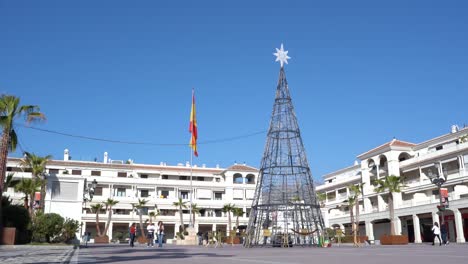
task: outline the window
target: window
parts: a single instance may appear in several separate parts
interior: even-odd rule
[[[140,177],[141,178],[147,179],[148,177],[148,175],[146,174],[141,174]]]
[[[437,146],[436,149],[435,147],[436,151],[441,150],[443,149],[443,145],[439,145],[441,146]]]
[[[59,170],[57,169],[49,169],[49,174],[58,174],[59,172]]]
[[[162,179],[166,179],[167,180],[168,179],[168,175],[162,175]]]
[[[125,172],[118,172],[118,175],[116,176],[121,177],[127,177],[127,173]]]
[[[78,192],[78,183],[74,182],[64,182],[54,181],[52,184],[52,199],[69,200],[77,200]]]
[[[188,177],[186,176],[180,176],[179,179],[182,180],[188,180]]]
[[[22,169],[19,167],[7,167],[7,171],[16,172],[22,172]]]
[[[216,182],[220,182],[222,180],[220,178],[216,178]]]
[[[222,200],[222,197],[223,193],[221,192],[215,192],[214,195],[214,200]]]
[[[197,181],[204,181],[204,177],[197,177]]]
[[[125,197],[126,195],[126,189],[124,188],[117,188],[116,195],[118,197]]]
[[[218,217],[222,217],[222,210],[215,210],[215,216]]]
[[[140,196],[143,197],[148,197],[149,195],[149,190],[141,190]]]
[[[101,171],[91,171],[91,175],[94,176],[101,176]]]
[[[94,195],[97,196],[102,196],[103,187],[96,187],[94,191]]]
[[[80,170],[72,170],[72,175],[81,175],[82,171]]]
[[[188,199],[188,191],[184,191],[180,192],[180,198],[184,199]]]
[[[169,191],[167,190],[162,190],[161,193],[161,198],[167,198],[169,195]]]

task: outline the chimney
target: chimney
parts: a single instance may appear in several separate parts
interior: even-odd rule
[[[452,125],[451,128],[451,133],[455,133],[458,132],[459,128],[457,125]]]
[[[108,163],[109,159],[108,158],[108,153],[106,152],[104,152],[104,156],[103,163]]]
[[[66,149],[64,151],[64,161],[69,161],[69,151],[70,150]]]

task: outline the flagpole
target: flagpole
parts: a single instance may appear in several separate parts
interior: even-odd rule
[[[193,218],[192,213],[192,204],[193,190],[192,183],[193,165],[193,153],[194,152],[190,151],[191,155],[190,156],[190,219],[189,224],[190,222],[190,227],[194,227],[194,223],[192,221]]]

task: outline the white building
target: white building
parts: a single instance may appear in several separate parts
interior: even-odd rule
[[[108,231],[108,237],[113,238],[117,231],[127,235],[130,224],[139,222],[139,215],[133,208],[140,198],[148,201],[143,212],[143,221],[149,219],[148,212],[159,210],[160,214],[155,220],[165,222],[166,237],[169,242],[173,239],[181,223],[177,208],[172,205],[181,198],[189,204],[191,167],[189,163],[172,166],[162,163],[158,165],[136,164],[131,161],[125,163],[121,161],[111,161],[105,152],[103,162],[78,161],[70,160],[68,150],[64,151],[64,160],[52,160],[47,164],[48,182],[47,191],[45,199],[45,213],[52,212],[78,220],[83,224],[80,232],[91,232],[93,238],[96,232],[96,214],[90,210],[91,205],[102,202],[110,198],[120,202],[113,207],[112,221]],[[228,216],[222,212],[222,208],[225,204],[230,203],[244,210],[244,216],[239,218],[240,225],[247,225],[251,205],[258,173],[258,169],[245,165],[236,164],[226,169],[217,168],[209,168],[204,165],[200,167],[194,165],[192,169],[193,202],[201,209],[195,220],[195,229],[203,232],[219,230],[227,231]],[[14,178],[31,177],[31,173],[23,172],[19,158],[8,158],[7,171],[16,173]],[[92,202],[84,202],[86,184],[88,188],[94,179],[98,182]],[[19,202],[23,195],[15,192],[12,187],[5,193]],[[107,219],[106,211],[99,215],[101,231]],[[189,224],[189,209],[183,211],[184,225]],[[234,227],[236,218],[231,216]]]
[[[350,194],[348,186],[360,183],[365,183],[363,193],[359,200],[360,208],[360,230],[364,231],[370,240],[378,240],[381,235],[388,234],[390,229],[387,199],[389,193],[376,193],[372,184],[373,180],[390,175],[402,176],[405,186],[400,193],[396,194],[393,202],[395,210],[395,226],[397,234],[408,235],[410,242],[418,243],[432,241],[431,227],[434,222],[441,223],[443,213],[447,225],[449,241],[464,243],[468,235],[468,141],[466,137],[468,133],[468,128],[460,129],[456,126],[452,126],[450,133],[429,140],[419,144],[415,144],[394,139],[391,141],[359,155],[355,165],[323,176],[324,184],[317,187],[317,192],[326,193],[327,198],[323,210],[327,227],[340,228],[348,231],[351,227],[350,222],[349,209],[344,202]],[[448,189],[449,208],[441,213],[436,206],[440,204],[438,188],[432,183],[430,177],[446,175],[447,180],[442,187]]]

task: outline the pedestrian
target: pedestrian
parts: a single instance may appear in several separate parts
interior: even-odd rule
[[[164,234],[164,226],[162,221],[159,221],[158,224],[158,232],[157,230],[158,236],[158,247],[162,247]]]
[[[132,226],[131,224],[129,232],[130,238],[130,246],[133,247],[134,247],[134,242],[136,235],[136,227],[135,223],[132,223]]]
[[[86,230],[82,238],[84,243],[85,248],[86,247],[88,246],[89,236],[87,231]]]
[[[154,247],[154,236],[155,228],[154,223],[150,222],[147,228],[147,246],[148,248],[151,244],[151,247]]]
[[[441,247],[442,243],[440,236],[440,230],[439,226],[437,222],[434,222],[434,224],[432,228],[433,233],[434,237],[432,245],[434,246],[435,245],[435,241],[436,237],[437,237],[439,241],[439,244]]]
[[[199,230],[197,233],[198,241],[198,245],[203,245],[203,233]]]
[[[448,240],[448,233],[446,224],[442,224],[440,228],[441,235],[443,244],[446,245],[449,243]]]

